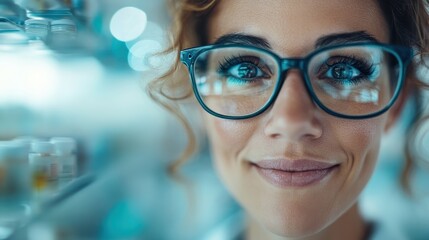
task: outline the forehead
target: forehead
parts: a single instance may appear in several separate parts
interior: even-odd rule
[[[220,0],[209,20],[208,25],[208,38],[211,43],[223,35],[233,33],[244,33],[265,38],[273,48],[281,52],[291,54],[301,55],[312,50],[317,39],[322,36],[337,33],[360,31],[364,31],[372,35],[381,42],[388,42],[389,35],[387,26],[381,10],[375,0],[326,0],[320,1],[306,0]]]

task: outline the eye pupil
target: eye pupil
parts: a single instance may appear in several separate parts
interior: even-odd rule
[[[340,79],[348,79],[352,77],[353,72],[351,67],[345,64],[337,64],[337,65],[333,67],[332,72],[333,70],[333,77]]]
[[[240,65],[238,69],[238,73],[239,77],[244,78],[250,78],[255,77],[257,73],[257,69],[256,68],[253,64],[248,63],[244,63]]]

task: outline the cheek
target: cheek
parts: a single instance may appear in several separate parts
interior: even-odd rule
[[[238,121],[221,119],[206,115],[204,119],[205,119],[206,126],[209,139],[210,140],[213,153],[216,156],[230,157],[239,153],[241,149],[245,147],[256,127],[255,124],[251,124],[252,120],[244,120]]]
[[[343,165],[342,173],[344,181],[342,182],[342,186],[339,191],[348,194],[342,194],[342,196],[349,199],[346,201],[352,203],[362,190],[371,176],[377,160],[378,156],[381,138],[383,132],[385,121],[385,117],[380,117],[375,119],[365,120],[359,120],[351,122],[346,120],[336,123],[333,132],[337,141],[338,147],[346,157],[346,161]]]
[[[374,147],[374,143],[379,142],[383,130],[382,125],[383,119],[371,119],[369,120],[358,120],[351,122],[347,120],[337,122],[332,126],[334,137],[345,151],[351,154],[356,154],[358,155],[363,154],[370,149]]]
[[[348,156],[349,160],[356,161],[365,161],[367,157],[369,157],[374,154],[378,154],[378,151],[384,127],[385,122],[385,118],[374,118],[376,119],[362,120],[358,120],[350,122],[350,120],[346,120],[336,123],[333,131],[340,147]]]
[[[206,114],[204,118],[208,136],[210,143],[213,160],[216,169],[219,175],[228,188],[234,188],[230,185],[240,181],[240,170],[242,166],[242,162],[238,161],[240,153],[245,149],[256,130],[257,124],[254,119],[236,121],[234,120],[227,120],[214,117]]]

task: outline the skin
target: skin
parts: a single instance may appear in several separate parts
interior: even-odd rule
[[[351,120],[336,118],[326,113],[315,105],[306,91],[299,70],[291,70],[287,75],[283,86],[278,97],[270,109],[257,117],[245,120],[227,120],[214,117],[203,112],[216,168],[220,177],[231,193],[244,208],[249,216],[247,235],[248,239],[361,239],[365,231],[365,224],[358,211],[356,200],[372,174],[378,155],[382,133],[390,128],[400,111],[400,103],[396,105],[386,113],[375,118],[360,120]],[[273,51],[283,57],[301,57],[311,52],[317,39],[327,34],[358,31],[365,31],[372,35],[380,42],[388,42],[388,27],[376,2],[369,0],[356,1],[348,0],[327,0],[323,1],[303,0],[298,1],[284,0],[236,0],[232,1],[221,1],[211,16],[208,24],[208,38],[210,44],[223,35],[234,33],[241,33],[265,38],[271,46]],[[309,159],[338,164],[340,165],[330,176],[319,183],[304,187],[281,188],[273,185],[259,175],[251,163],[264,159],[279,159]]]

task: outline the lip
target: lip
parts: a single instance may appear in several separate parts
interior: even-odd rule
[[[340,164],[337,164],[311,160],[290,160],[283,159],[279,160],[264,160],[252,163],[256,168],[258,173],[266,180],[275,186],[284,187],[303,187],[312,185],[320,182],[331,174]]]

